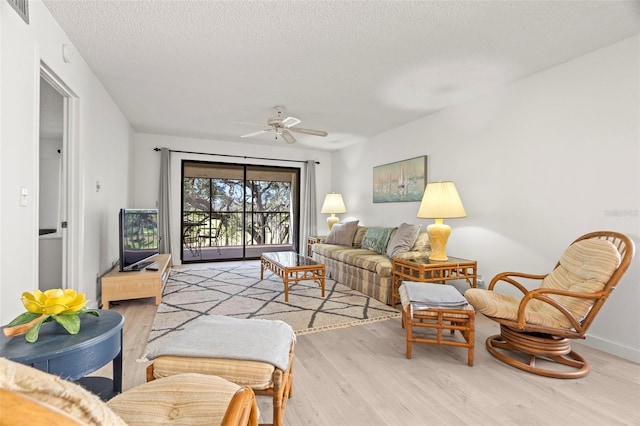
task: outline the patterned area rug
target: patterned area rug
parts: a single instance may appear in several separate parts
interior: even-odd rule
[[[380,302],[330,279],[325,279],[325,298],[321,298],[321,291],[317,284],[310,281],[302,281],[289,289],[289,303],[284,302],[284,288],[282,279],[265,269],[265,280],[260,280],[260,263],[228,263],[202,267],[178,267],[173,269],[164,291],[163,298],[152,326],[147,347],[147,352],[171,338],[172,333],[183,328],[196,318],[205,315],[224,315],[239,318],[258,318],[282,320],[290,324],[297,334],[303,334],[352,326],[377,321],[401,317],[398,311]]]

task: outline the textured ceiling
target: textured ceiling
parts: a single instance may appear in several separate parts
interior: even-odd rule
[[[45,4],[137,131],[251,143],[286,144],[271,133],[244,140],[238,136],[261,129],[240,122],[266,123],[276,105],[285,105],[287,114],[303,120],[299,127],[327,130],[327,138],[296,134],[298,146],[332,150],[357,142],[508,83],[639,33],[640,5],[638,1],[197,1],[100,1],[44,0]]]

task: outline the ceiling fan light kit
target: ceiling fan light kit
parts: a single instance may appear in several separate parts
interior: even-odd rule
[[[285,108],[281,106],[273,107],[278,115],[267,119],[267,126],[262,130],[240,136],[243,138],[251,137],[274,131],[276,140],[279,134],[288,144],[297,143],[296,138],[289,132],[295,132],[317,136],[325,137],[328,133],[325,131],[293,127],[302,122],[299,119],[291,116],[284,118],[282,116]],[[243,124],[255,125],[252,123],[240,122]]]

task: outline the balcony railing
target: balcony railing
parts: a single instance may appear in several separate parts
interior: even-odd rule
[[[277,211],[231,212],[211,212],[193,211],[183,213],[183,242],[187,249],[196,244],[200,247],[218,247],[243,246],[243,241],[246,246],[291,244],[290,221],[290,212]],[[243,215],[246,215],[246,228],[243,230]]]

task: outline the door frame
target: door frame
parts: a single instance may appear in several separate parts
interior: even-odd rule
[[[63,98],[63,138],[61,158],[62,162],[60,205],[60,221],[59,226],[62,236],[62,288],[67,288],[79,290],[80,274],[79,267],[82,263],[80,246],[81,228],[81,216],[76,207],[80,205],[78,201],[79,164],[78,157],[79,138],[78,119],[78,97],[73,91],[44,61],[40,61],[40,77],[60,93]],[[36,167],[38,175],[35,181],[37,186],[36,194],[40,194],[39,179],[39,167]],[[37,252],[39,257],[39,235],[36,242]],[[39,218],[39,205],[36,205],[36,214]],[[39,164],[39,143],[36,156]],[[39,284],[39,273],[37,273],[36,280]]]

